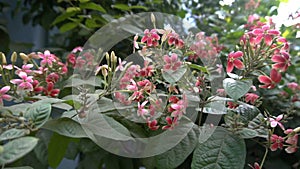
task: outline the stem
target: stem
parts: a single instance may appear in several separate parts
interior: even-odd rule
[[[262,168],[266,159],[268,153],[268,149],[269,148],[265,147],[265,152],[264,156],[260,165],[260,168]]]

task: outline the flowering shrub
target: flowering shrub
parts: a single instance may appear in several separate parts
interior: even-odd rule
[[[160,153],[152,155],[156,162],[148,168],[177,168],[193,151],[191,168],[243,168],[245,164],[246,151],[244,139],[252,139],[259,143],[265,150],[265,155],[258,158],[250,167],[257,169],[263,167],[269,150],[275,151],[284,149],[286,153],[296,153],[298,146],[298,137],[299,127],[292,128],[284,124],[293,117],[293,111],[299,108],[293,104],[286,108],[286,112],[271,112],[264,104],[270,100],[264,93],[275,91],[272,97],[289,99],[294,103],[299,102],[298,93],[300,89],[298,83],[283,81],[283,77],[291,65],[290,44],[273,25],[272,21],[261,22],[259,17],[250,16],[238,46],[224,56],[226,52],[225,47],[219,44],[216,36],[206,36],[204,32],[192,33],[182,38],[176,31],[169,27],[156,28],[154,15],[150,15],[154,28],[144,30],[144,33],[135,35],[133,39],[134,56],[142,61],[138,63],[117,57],[118,51],[107,52],[79,47],[75,48],[66,58],[66,62],[61,61],[57,56],[47,50],[42,53],[19,54],[13,53],[11,57],[11,63],[7,63],[5,54],[1,53],[1,65],[0,69],[2,79],[0,93],[1,114],[0,157],[0,162],[3,166],[11,163],[33,150],[37,153],[47,146],[48,156],[45,163],[57,168],[73,138],[81,139],[76,148],[75,157],[78,152],[89,153],[81,144],[86,145],[83,138],[88,138],[103,148],[102,143],[114,141],[128,141],[130,137],[149,137],[161,135],[168,132],[177,132],[188,125],[193,127],[174,146]],[[38,142],[38,138],[44,132],[41,128],[49,130],[54,132],[48,145],[43,142]],[[55,148],[57,140],[62,140],[63,155],[56,155]],[[217,123],[209,122],[209,117],[211,113],[223,119]],[[57,108],[62,109],[63,113],[59,117],[51,116]],[[7,101],[13,101],[20,104],[9,106]],[[108,126],[114,128],[123,135],[117,134],[116,130],[110,130]],[[100,116],[104,118],[109,124],[101,121]],[[132,147],[127,146],[126,152],[130,152]],[[105,58],[100,65],[99,58]],[[18,66],[21,57],[23,64]],[[70,93],[70,88],[77,92]],[[164,146],[157,145],[157,150]],[[42,162],[44,157],[37,157]],[[209,135],[206,139],[202,140],[205,135]],[[96,76],[90,78],[90,73]],[[67,74],[74,71],[74,75]],[[106,137],[109,141],[99,137]],[[126,151],[117,149],[117,152]],[[150,165],[145,162],[141,165]],[[180,153],[180,157],[175,156]]]

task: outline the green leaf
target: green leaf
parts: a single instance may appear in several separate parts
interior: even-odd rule
[[[30,131],[25,129],[19,129],[13,128],[8,130],[7,130],[0,135],[0,141],[10,140],[13,139],[18,138],[30,133]]]
[[[248,128],[251,129],[255,130],[257,133],[257,137],[268,138],[268,127],[266,125],[264,117],[260,112],[253,120],[248,123]]]
[[[147,11],[148,11],[148,8],[144,6],[134,5],[135,6],[130,6],[130,9],[141,9]]]
[[[191,68],[199,70],[204,73],[208,73],[207,67],[202,66],[195,64],[189,64],[188,66]]]
[[[125,11],[130,11],[130,7],[128,5],[124,4],[116,4],[111,6],[114,8],[119,9]]]
[[[239,169],[244,168],[245,159],[246,155],[246,149],[245,145],[244,140],[230,132],[224,128],[218,127],[215,131],[210,138],[203,143],[198,144],[194,152],[193,157],[191,168],[194,169]]]
[[[241,130],[237,131],[237,133],[241,138],[248,139],[256,137],[258,135],[257,131],[253,130],[254,129],[242,128]]]
[[[32,167],[28,166],[23,166],[21,167],[13,167],[3,168],[6,169],[34,169]]]
[[[47,129],[55,132],[61,135],[74,138],[83,138],[88,136],[86,134],[79,123],[69,118],[63,117],[65,118],[61,118],[53,120],[49,120],[43,127],[45,129]]]
[[[244,105],[239,105],[235,110],[239,115],[240,113],[240,119],[243,123],[247,124],[255,118],[260,112],[260,111],[257,107],[247,104],[242,104]]]
[[[13,162],[14,161],[22,157],[31,151],[36,145],[38,141],[38,139],[33,137],[22,137],[17,139],[16,139],[9,142],[3,146],[3,151],[0,155],[0,165]]]
[[[49,103],[38,102],[40,101],[33,103],[26,111],[24,117],[28,119],[32,120],[33,123],[35,128],[39,128],[44,124],[45,124],[47,120],[48,120],[51,113],[51,104]]]
[[[250,79],[246,79],[236,80],[231,78],[227,78],[223,80],[223,86],[225,90],[225,91],[232,99],[237,100],[241,97],[245,95],[248,92],[252,85],[252,80]]]
[[[92,2],[88,2],[86,3],[82,3],[78,6],[81,8],[85,9],[89,9],[96,10],[103,13],[106,13],[106,11],[102,6]]]
[[[162,154],[158,155],[154,157],[155,159],[156,164],[154,165],[159,169],[173,169],[179,166],[191,153],[194,149],[198,142],[198,137],[199,133],[197,133],[198,129],[192,129],[185,138],[174,147]]]
[[[172,84],[173,84],[178,81],[183,77],[187,70],[188,69],[184,66],[181,66],[178,70],[174,71],[163,71],[162,74],[163,78],[168,82]]]
[[[59,165],[65,154],[68,146],[71,140],[69,137],[67,137],[60,135],[56,133],[53,133],[53,134],[48,145],[48,161],[49,165],[53,168],[55,168]]]
[[[56,25],[56,24],[61,22],[64,21],[70,17],[74,16],[78,11],[74,11],[70,12],[65,12],[58,16],[52,23],[52,25]]]
[[[71,30],[78,26],[78,23],[74,22],[69,22],[63,25],[59,28],[60,32],[63,33]]]

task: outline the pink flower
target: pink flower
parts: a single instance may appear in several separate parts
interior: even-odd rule
[[[169,39],[168,38],[168,43],[170,46],[174,44],[177,48],[182,48],[184,45],[184,41],[178,37],[180,36],[176,33],[172,32],[167,35]]]
[[[118,66],[117,66],[115,71],[119,71],[117,70],[124,71],[125,70],[124,66],[126,63],[126,61],[122,61],[121,58],[118,58],[118,64],[119,62]]]
[[[270,29],[270,26],[269,25],[265,25],[260,28],[257,28],[252,31],[252,35],[253,33],[256,37],[255,38],[255,44],[259,44],[260,43],[263,38],[264,40],[267,45],[271,45],[272,41],[273,35],[278,35],[281,33],[278,30]]]
[[[72,53],[75,53],[83,51],[83,47],[79,46],[77,47],[75,47],[72,51]]]
[[[261,83],[264,83],[264,85],[261,85],[258,87],[263,88],[271,89],[275,87],[275,85],[281,81],[281,75],[277,70],[273,69],[272,68],[270,75],[270,77],[262,75],[259,76],[258,79]]]
[[[83,68],[86,64],[86,60],[85,60],[81,57],[77,57],[76,62],[74,63],[76,63],[74,67],[75,68]]]
[[[67,63],[70,63],[72,66],[74,68],[76,64],[76,55],[72,53],[70,53],[67,57]]]
[[[231,52],[228,57],[227,64],[227,72],[231,72],[233,69],[235,67],[239,69],[243,69],[244,67],[244,65],[242,61],[238,60],[239,57],[240,59],[243,55],[244,54],[240,51],[236,51],[238,52]]]
[[[156,130],[160,127],[156,124],[158,123],[157,120],[152,120],[151,122],[148,118],[147,120],[147,124],[150,130]]]
[[[269,118],[270,126],[273,128],[277,126],[278,124],[283,131],[284,129],[284,127],[281,122],[278,122],[282,120],[283,116],[282,114],[280,115],[278,115],[275,119],[273,118]]]
[[[129,90],[133,91],[137,91],[138,89],[136,82],[132,79],[130,80],[131,84],[127,85],[127,87],[125,87]]]
[[[217,91],[216,91],[218,96],[220,96],[225,97],[226,95],[225,89],[217,89]]]
[[[145,59],[144,63],[144,67],[141,69],[140,74],[141,76],[145,77],[152,76],[152,75],[154,71],[153,65],[149,65],[149,61],[146,61]]]
[[[271,148],[270,146],[271,151],[276,151],[278,148],[281,149],[283,148],[283,143],[284,139],[282,137],[275,134],[274,133],[271,137]]]
[[[50,82],[54,83],[58,82],[59,78],[59,75],[56,73],[50,73],[46,78],[46,82]]]
[[[154,46],[152,47],[158,46],[158,40],[160,40],[160,36],[157,34],[157,30],[156,29],[152,29],[149,33],[149,31],[147,28],[144,32],[144,36],[141,40],[142,43],[147,42],[147,46]]]
[[[145,106],[148,102],[149,101],[144,101],[141,105],[139,101],[138,104],[138,106],[137,115],[140,116],[144,117],[147,113],[148,115],[149,110],[144,108],[146,107]]]
[[[22,65],[22,69],[17,68],[18,70],[17,69],[15,73],[18,74],[21,72],[26,72],[24,73],[28,74],[32,72],[31,68],[33,67],[33,64],[24,64],[26,65]]]
[[[54,84],[52,82],[48,82],[47,84],[47,88],[44,89],[44,93],[46,96],[57,97],[58,93],[59,95],[60,89],[54,89]]]
[[[237,103],[231,102],[227,102],[228,108],[233,109],[237,108],[239,105]]]
[[[49,50],[47,50],[43,53],[45,54],[39,53],[39,56],[42,60],[40,63],[42,67],[45,67],[47,65],[50,67],[52,67],[53,62],[57,61],[56,60],[56,56],[53,54],[51,54]]]
[[[163,131],[164,130],[170,129],[170,130],[174,129],[175,126],[178,125],[178,117],[172,117],[174,118],[167,116],[169,117],[165,117],[167,118],[165,119],[167,123],[167,125],[162,127]]]
[[[117,100],[121,103],[125,105],[130,105],[131,104],[131,100],[128,100],[128,99],[125,94],[124,94],[120,92],[115,92],[114,95]]]
[[[174,110],[171,114],[172,117],[178,117],[180,119],[185,113],[187,106],[187,99],[185,95],[183,95],[183,99],[178,101],[179,102],[171,104],[171,108]]]
[[[284,71],[286,71],[289,66],[291,65],[290,60],[289,54],[287,52],[281,51],[281,54],[277,54],[273,55],[274,56],[270,59],[274,62],[276,63],[271,66],[275,69],[278,69]]]
[[[137,42],[138,38],[138,34],[137,33],[134,37],[133,45],[134,49],[135,51],[135,49],[139,49],[139,46]]]
[[[1,88],[0,91],[0,106],[3,106],[3,100],[11,101],[12,99],[12,97],[6,93],[10,90],[10,86],[5,86]]]
[[[285,149],[286,152],[289,153],[293,153],[297,151],[298,147],[297,148],[298,140],[298,134],[294,133],[293,129],[288,129],[283,133],[288,134],[289,134],[288,137],[288,138],[285,142],[289,144],[290,145],[286,148]]]
[[[164,70],[171,70],[175,71],[180,67],[182,63],[178,60],[178,58],[177,54],[173,53],[172,54],[170,58],[168,55],[165,55],[163,59],[164,59],[165,64],[164,66]]]
[[[300,88],[298,84],[299,83],[292,82],[290,83],[288,83],[287,86],[288,88],[294,91],[299,90]]]
[[[247,102],[251,102],[249,103],[254,104],[259,97],[259,96],[253,93],[249,93],[245,94],[245,101]]]
[[[257,162],[256,163],[255,161],[254,166],[252,166],[248,165],[253,169],[261,169],[261,168]]]
[[[34,80],[32,84],[33,86],[33,90],[35,93],[39,93],[43,91],[45,89],[41,86],[39,86],[39,81],[38,80]]]
[[[21,72],[17,75],[22,79],[13,79],[9,81],[12,83],[18,85],[18,90],[26,90],[33,91],[33,85],[32,87],[33,78],[32,80],[33,76],[26,76],[28,75],[24,72]]]

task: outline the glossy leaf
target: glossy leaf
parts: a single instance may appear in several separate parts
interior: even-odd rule
[[[68,146],[71,140],[69,137],[67,137],[60,135],[56,133],[53,133],[53,134],[48,145],[48,161],[49,165],[53,168],[55,168],[59,165],[65,154]]]
[[[156,162],[155,166],[159,169],[173,169],[177,167],[182,163],[183,163],[185,159],[189,156],[194,149],[198,142],[198,138],[199,134],[197,129],[194,129],[190,131],[185,138],[174,147],[162,154],[155,156],[155,162]]]
[[[13,139],[21,137],[27,135],[25,134],[29,134],[29,131],[25,129],[19,129],[13,128],[8,130],[7,130],[0,135],[0,141],[10,140]]]
[[[33,137],[22,137],[17,139],[16,139],[9,142],[3,146],[3,151],[0,155],[0,164],[3,164],[10,163],[22,157],[31,151],[36,145],[38,141],[38,139]]]
[[[237,133],[241,138],[248,139],[253,138],[258,136],[258,135],[257,131],[253,130],[254,129],[242,128],[241,130],[237,131]]]
[[[59,28],[60,32],[63,33],[71,30],[77,27],[78,25],[78,23],[74,22],[69,22],[63,25]]]
[[[236,80],[231,78],[227,78],[223,80],[223,86],[225,90],[225,91],[232,99],[237,100],[241,97],[245,95],[248,92],[252,85],[252,80],[248,79],[246,79]]]
[[[86,3],[81,3],[79,6],[81,7],[79,8],[88,9],[96,10],[103,13],[106,13],[106,10],[100,5],[92,2],[88,2]]]
[[[27,109],[25,114],[24,117],[31,120],[33,123],[35,128],[39,128],[44,124],[45,124],[47,120],[48,120],[51,113],[51,104],[49,103],[39,102],[35,102]]]
[[[203,143],[197,145],[193,155],[192,165],[191,168],[194,169],[239,169],[244,168],[245,159],[246,155],[246,149],[245,144],[243,139],[223,128],[219,127],[214,132],[210,138]]]
[[[45,129],[47,129],[55,132],[61,135],[74,138],[83,138],[88,136],[86,134],[79,123],[69,118],[65,117],[64,118],[54,119],[55,120],[50,120],[42,127]]]

